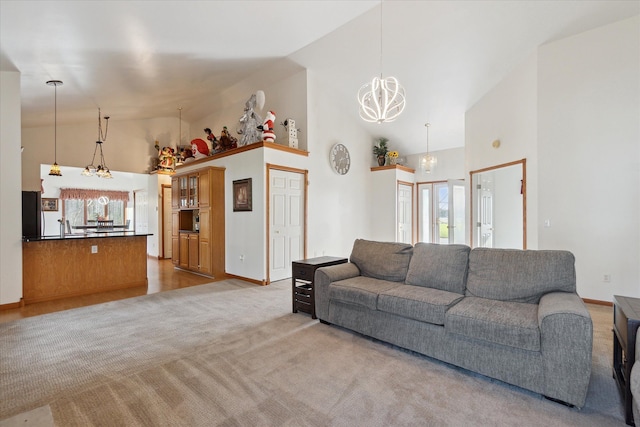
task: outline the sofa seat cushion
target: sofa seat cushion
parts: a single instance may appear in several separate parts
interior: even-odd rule
[[[400,283],[360,276],[351,278],[335,282],[329,284],[329,299],[352,304],[363,306],[376,311],[378,300],[378,295],[382,292],[404,285]]]
[[[445,315],[446,311],[453,305],[462,299],[465,295],[446,291],[419,286],[403,285],[382,292],[380,293],[377,306],[378,310],[387,312],[408,318],[438,325],[444,325]]]
[[[470,250],[469,246],[457,244],[436,244],[419,242],[415,244],[405,282],[409,285],[423,286],[461,294],[465,294],[468,259]]]
[[[540,333],[538,325],[538,306],[534,304],[501,301],[467,296],[448,310],[445,316],[445,328],[446,332],[465,336],[471,338],[527,350],[540,351]]]
[[[410,244],[390,242],[380,242],[357,239],[354,244],[350,258],[350,262],[356,265],[359,269],[362,276],[397,282],[404,282],[412,255],[414,247]]]
[[[466,294],[472,296],[498,300],[531,303],[537,304],[543,295],[550,292],[565,292],[576,293],[575,258],[571,252],[560,250],[530,250],[475,248],[469,253],[469,265]]]

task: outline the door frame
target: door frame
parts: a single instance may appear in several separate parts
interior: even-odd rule
[[[416,188],[415,183],[399,180],[397,180],[396,194],[399,195],[400,189],[401,186],[405,186],[410,188],[411,197],[410,195],[411,206],[409,211],[410,213],[410,221],[411,231],[410,236],[411,244],[415,244],[416,240],[416,210],[414,207],[416,202],[415,197],[415,190]],[[396,238],[396,242],[398,239],[398,229],[397,229],[399,222],[398,214],[399,202],[399,197],[396,200],[396,228],[395,232]]]
[[[475,190],[474,175],[480,173],[499,169],[516,165],[521,165],[522,172],[521,181],[522,209],[522,223],[523,227],[522,232],[523,245],[522,249],[527,250],[527,179],[526,158],[523,159],[496,165],[476,170],[469,171],[470,178],[469,185],[469,203],[470,207],[469,214],[470,228],[469,232],[470,238],[470,245],[473,249],[475,231],[473,210],[474,208],[474,199],[473,195]]]
[[[307,257],[307,233],[308,203],[308,170],[295,168],[276,164],[266,163],[266,210],[265,214],[266,232],[266,257],[265,261],[266,273],[266,284],[270,284],[270,260],[271,256],[270,252],[271,236],[270,218],[271,208],[270,204],[271,198],[271,186],[270,175],[272,170],[276,170],[303,175],[304,182],[303,197],[303,228],[302,232],[303,240],[303,256],[305,260]]]

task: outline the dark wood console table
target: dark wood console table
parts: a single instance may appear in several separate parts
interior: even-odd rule
[[[302,311],[311,314],[312,319],[316,319],[314,288],[314,280],[315,272],[318,268],[345,263],[349,260],[347,258],[325,256],[321,257],[306,259],[292,262],[292,292],[293,314]]]
[[[617,384],[623,400],[625,417],[625,422],[629,425],[634,426],[632,407],[632,398],[630,388],[630,378],[631,370],[635,361],[636,338],[637,330],[640,325],[640,298],[627,297],[614,295],[613,301],[614,305],[613,354],[613,376]]]

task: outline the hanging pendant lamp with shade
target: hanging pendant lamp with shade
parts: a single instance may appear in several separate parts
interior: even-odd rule
[[[391,76],[384,78],[382,74],[382,2],[381,0],[380,9],[380,77],[374,76],[370,83],[363,85],[360,89],[358,93],[359,110],[360,116],[364,121],[375,123],[386,123],[394,121],[403,112],[406,102],[405,91],[396,78]]]
[[[54,86],[54,91],[55,95],[54,100],[54,162],[50,169],[49,175],[54,176],[62,176],[62,174],[59,166],[57,163],[57,86],[63,85],[63,82],[59,80],[50,80],[45,83],[48,85]]]
[[[426,145],[427,150],[425,155],[421,159],[421,168],[424,173],[430,173],[437,162],[437,160],[429,151],[429,131],[430,123],[426,123],[425,126],[427,130],[427,147]]]

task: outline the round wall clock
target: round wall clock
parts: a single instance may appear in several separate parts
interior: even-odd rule
[[[345,145],[338,143],[333,146],[330,152],[330,158],[332,166],[337,173],[342,175],[346,174],[349,170],[350,166],[350,155],[348,150]]]

